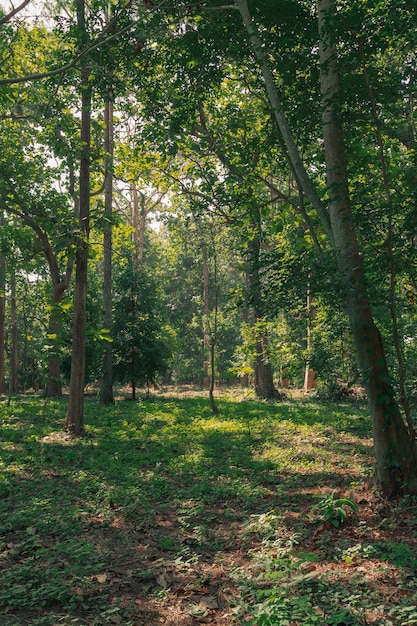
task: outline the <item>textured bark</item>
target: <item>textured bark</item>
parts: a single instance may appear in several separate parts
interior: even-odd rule
[[[248,256],[248,273],[247,271],[248,286],[251,308],[251,319],[255,334],[255,347],[254,380],[255,392],[258,397],[266,399],[271,398],[279,398],[280,395],[274,386],[272,368],[268,356],[268,339],[266,332],[263,328],[264,316],[262,312],[262,300],[261,296],[259,272],[260,242],[259,236],[255,236],[249,243]]]
[[[333,38],[336,10],[332,0],[319,0],[318,5],[320,43],[320,71],[321,81],[323,136],[325,148],[326,169],[329,198],[329,212],[341,283],[360,368],[362,372],[371,414],[378,481],[385,495],[391,496],[405,489],[417,491],[417,453],[415,441],[404,424],[391,384],[381,337],[372,315],[370,303],[367,295],[350,202],[343,134],[340,113],[339,96],[340,90],[336,46]]]
[[[113,192],[113,157],[114,149],[113,126],[113,102],[107,101],[105,108],[105,152],[107,156],[106,163],[105,190],[104,225],[103,229],[104,245],[103,294],[103,327],[108,330],[111,338],[112,320],[112,234]],[[112,359],[113,355],[112,344],[110,341],[105,341],[103,346],[102,365],[102,376],[100,394],[100,402],[105,405],[109,405],[114,403],[112,366]]]
[[[92,96],[90,82],[90,70],[87,62],[81,69],[81,148],[79,190],[79,232],[77,240],[76,256],[75,260],[76,266],[72,336],[72,350],[69,401],[65,425],[65,429],[78,436],[82,433],[84,418],[84,396],[86,352],[86,306],[89,226],[90,208],[90,155],[91,133],[91,104]],[[85,43],[86,36],[85,13],[85,5],[84,0],[76,0],[77,20],[81,35],[81,44]]]

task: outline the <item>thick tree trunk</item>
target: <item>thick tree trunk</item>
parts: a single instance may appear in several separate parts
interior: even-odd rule
[[[76,267],[72,337],[72,353],[69,401],[65,425],[65,429],[78,436],[82,433],[84,418],[84,400],[86,349],[86,306],[89,226],[90,206],[90,157],[91,135],[91,103],[92,97],[90,81],[90,70],[87,63],[82,67],[81,74],[82,109],[81,114],[81,148],[79,190],[79,233],[76,252]],[[81,35],[82,43],[86,43],[85,6],[84,0],[76,0],[77,20]]]
[[[263,333],[258,333],[255,349],[256,353],[255,357],[254,378],[255,392],[257,397],[265,399],[276,399],[280,397],[280,395],[274,385],[271,365],[267,357],[267,336]]]
[[[265,319],[262,313],[262,300],[260,286],[259,268],[260,256],[260,240],[258,235],[255,235],[249,243],[248,258],[248,270],[247,274],[249,294],[250,293],[252,325],[255,335],[254,385],[257,397],[265,399],[279,398],[281,396],[274,386],[272,367],[268,355],[268,338],[264,327]]]
[[[113,203],[113,155],[114,151],[113,128],[113,102],[107,101],[105,108],[105,152],[107,156],[106,162],[105,187],[104,228],[103,227],[104,244],[103,299],[103,327],[108,330],[111,338],[112,320],[112,217],[113,211],[112,207]],[[100,402],[105,405],[114,404],[112,366],[112,360],[113,356],[112,343],[109,341],[105,341],[103,346],[102,365],[102,376],[100,394]]]
[[[339,101],[339,81],[336,46],[334,40],[334,23],[336,11],[332,0],[319,0],[318,5],[320,43],[320,68],[322,99],[322,115],[330,218],[342,290],[355,344],[358,359],[368,397],[372,422],[378,481],[384,493],[389,497],[404,489],[417,490],[417,452],[415,440],[408,431],[403,421],[390,380],[382,339],[374,321],[367,295],[350,202]]]

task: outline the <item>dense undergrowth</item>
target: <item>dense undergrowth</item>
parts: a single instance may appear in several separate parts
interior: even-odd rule
[[[13,626],[120,624],[126,626],[217,624],[240,624],[292,626],[370,624],[404,626],[417,623],[417,569],[416,503],[412,498],[388,504],[372,488],[372,444],[366,408],[358,403],[335,404],[306,400],[266,403],[228,393],[218,398],[219,415],[213,416],[206,397],[168,394],[132,403],[119,399],[113,407],[102,408],[95,397],[86,398],[86,436],[75,440],[61,432],[67,401],[24,397],[0,402],[1,436],[0,499],[0,624]]]

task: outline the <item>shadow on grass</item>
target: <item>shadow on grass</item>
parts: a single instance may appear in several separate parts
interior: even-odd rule
[[[353,445],[339,437],[338,430],[355,438],[362,427],[363,413],[335,406],[332,410],[317,404],[243,402],[219,400],[220,415],[214,417],[205,399],[153,399],[136,403],[118,402],[114,407],[102,407],[90,397],[86,401],[86,435],[80,439],[64,438],[60,432],[67,402],[26,400],[0,405],[2,423],[0,503],[3,566],[1,604],[14,611],[55,610],[81,619],[90,610],[101,616],[112,609],[113,597],[126,593],[134,608],[135,594],[147,595],[161,592],[161,562],[173,569],[175,559],[210,559],[217,551],[247,548],[247,539],[236,539],[243,524],[253,515],[273,509],[300,514],[310,508],[314,491],[323,487],[345,489],[357,470],[347,471]],[[370,454],[366,445],[356,451],[359,459]],[[131,606],[120,614],[123,620],[136,613]],[[292,530],[290,517],[281,523]]]

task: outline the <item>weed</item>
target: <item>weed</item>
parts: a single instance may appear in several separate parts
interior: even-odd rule
[[[334,527],[338,527],[349,519],[348,509],[350,509],[357,513],[358,508],[355,502],[346,497],[336,497],[334,492],[324,496],[314,496],[320,498],[319,502],[311,508],[310,514],[313,518],[313,521],[325,525],[330,525]]]

